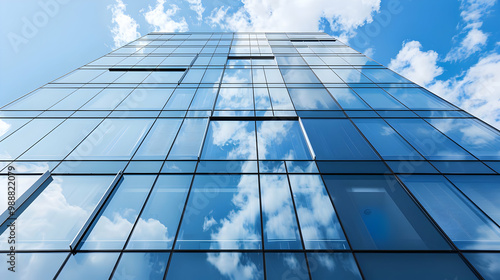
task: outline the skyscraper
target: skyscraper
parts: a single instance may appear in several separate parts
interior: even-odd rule
[[[1,189],[0,250],[4,258],[0,279],[437,279],[500,279],[500,136],[499,131],[324,33],[192,33],[151,33],[50,83],[0,109],[0,149]]]

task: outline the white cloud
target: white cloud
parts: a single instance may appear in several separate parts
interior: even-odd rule
[[[446,56],[445,61],[455,61],[462,60],[479,51],[485,46],[488,36],[487,34],[480,30],[483,23],[482,19],[489,11],[491,7],[495,4],[496,0],[462,0],[461,7],[461,15],[464,26],[461,34],[466,33],[459,45],[453,48]]]
[[[368,57],[373,57],[375,53],[375,49],[373,48],[367,48],[364,52],[363,50],[363,54]]]
[[[136,30],[140,27],[133,18],[127,14],[125,14],[126,10],[126,6],[122,0],[116,0],[116,3],[107,7],[112,10],[112,21],[114,25],[111,31],[113,35],[114,45],[115,48],[118,48],[130,42],[141,36],[141,34]]]
[[[201,2],[201,0],[185,0],[191,5],[189,5],[191,10],[195,11],[197,14],[197,18],[200,22],[203,18],[203,13],[205,10]]]
[[[443,73],[443,69],[437,65],[438,54],[435,51],[431,50],[425,52],[421,50],[422,46],[418,41],[404,42],[402,48],[395,58],[390,61],[389,68],[390,68],[418,84],[425,86],[432,82],[435,78]]]
[[[353,0],[348,2],[340,0],[313,0],[309,1],[297,0],[242,0],[243,6],[237,10],[231,13],[229,7],[222,6],[211,11],[211,15],[207,18],[207,22],[213,26],[220,26],[221,28],[236,31],[304,31],[319,30],[320,25],[320,21],[324,18],[329,22],[331,29],[342,37],[347,38],[352,36],[356,28],[372,21],[373,14],[378,12],[380,8],[380,0]]]
[[[182,17],[177,21],[171,18],[179,11],[179,7],[175,4],[170,5],[170,9],[164,10],[164,5],[167,0],[157,0],[155,8],[148,6],[148,11],[143,13],[144,16],[147,22],[154,27],[154,31],[171,32],[183,32],[188,31],[188,25],[184,17]]]

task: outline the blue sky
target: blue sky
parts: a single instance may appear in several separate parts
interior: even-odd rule
[[[113,49],[151,31],[324,31],[339,38],[357,50],[365,53],[374,59],[496,126],[500,127],[500,12],[500,6],[496,0],[292,0],[247,0],[241,1],[167,0],[102,0],[98,1],[68,0],[30,0],[22,1],[6,0],[0,2],[0,106],[40,86],[107,53]]]

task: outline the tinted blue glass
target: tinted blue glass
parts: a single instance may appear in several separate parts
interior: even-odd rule
[[[307,264],[304,253],[265,253],[266,271],[266,279],[306,279],[310,279]]]
[[[196,173],[210,173],[214,174],[221,173],[258,173],[257,166],[257,161],[240,161],[232,160],[230,161],[200,161],[197,168]]]
[[[111,279],[148,279],[152,280],[155,279],[159,280],[163,279],[168,260],[169,253],[123,253]]]
[[[112,180],[114,176],[53,176],[53,180],[28,207],[19,217],[16,221],[17,229],[23,229],[16,232],[16,249],[23,250],[57,249],[62,250],[68,249],[71,242],[90,215]],[[4,250],[9,249],[10,245],[7,241],[11,231],[5,231],[0,237],[0,249]],[[23,188],[28,188],[33,182],[28,183],[23,180],[18,183],[23,184]]]
[[[289,175],[290,185],[291,185],[303,239],[306,249],[349,249],[348,245],[333,207],[322,180],[321,176],[317,175]]]
[[[343,82],[331,69],[325,68],[327,69],[318,68],[314,68],[312,69],[316,75],[322,83],[343,83]]]
[[[408,109],[380,88],[355,88],[356,93],[369,105],[374,109],[379,110],[388,110],[392,109],[399,110],[403,110]]]
[[[205,72],[205,69],[201,69],[191,68],[193,69],[189,69],[189,70],[184,78],[183,77],[182,83],[200,83],[203,76]]]
[[[448,103],[423,89],[419,88],[385,88],[386,91],[405,105],[409,108],[413,110],[454,110],[455,108]]]
[[[366,68],[361,68],[360,71],[374,82],[377,83],[409,83],[411,82],[388,69]]]
[[[203,148],[202,159],[257,159],[256,143],[255,126],[255,122],[251,121],[212,121],[210,123]]]
[[[275,68],[265,68],[264,70],[266,77],[267,84],[268,83],[284,83],[284,81],[279,69]]]
[[[264,279],[262,253],[228,253],[222,252],[220,253],[173,253],[166,279],[171,280],[183,279],[192,280],[205,279],[209,280],[222,279],[260,280]]]
[[[164,106],[171,95],[174,89],[170,89],[137,89],[132,92],[115,110],[161,110]]]
[[[130,93],[132,89],[131,88],[127,89],[118,89],[106,88],[94,97],[81,108],[83,110],[112,110],[124,100]]]
[[[483,278],[487,280],[491,280],[500,279],[500,270],[498,267],[498,263],[500,263],[500,253],[465,253],[465,256],[479,272]]]
[[[457,254],[448,253],[444,254],[434,254],[426,253],[416,254],[406,253],[404,254],[400,253],[396,254],[386,253],[358,253],[356,256],[364,276],[366,279],[381,280],[393,280],[406,279],[410,280],[433,279],[478,279]]]
[[[272,106],[274,110],[294,110],[294,108],[287,90],[286,88],[269,88],[269,94],[270,92]]]
[[[215,88],[199,88],[196,92],[196,94],[189,108],[191,110],[212,110],[214,106],[215,98],[216,98],[218,89],[214,87]]]
[[[264,247],[267,249],[302,249],[294,207],[290,193],[287,175],[260,175],[261,192],[264,232]]]
[[[415,175],[409,176],[401,177],[402,181],[410,190],[427,211],[451,239],[459,249],[486,250],[494,250],[500,248],[500,229],[475,206],[467,199],[451,184],[442,176],[435,175]]]
[[[82,279],[82,280],[95,279],[106,279],[110,277],[113,268],[120,253],[79,253],[74,255],[71,255],[58,276],[57,279],[73,279],[77,280]]]
[[[325,89],[318,88],[308,89],[298,88],[294,88],[288,90],[291,97],[295,106],[296,110],[340,110],[340,108],[335,102],[330,95]]]
[[[196,166],[197,162],[195,161],[166,161],[161,171],[161,173],[194,173]]]
[[[261,236],[258,179],[256,175],[196,175],[192,187],[180,229],[176,245],[177,249],[261,249]]]
[[[297,121],[257,121],[257,134],[259,159],[268,159],[272,160],[281,159],[286,159],[290,160],[297,159],[299,160],[304,159],[311,159],[311,156],[308,150],[307,144],[304,138],[300,125]]]
[[[465,175],[461,176],[457,175],[456,175],[446,177],[456,186],[491,218],[498,224],[500,224],[500,206],[498,202],[500,201],[500,176],[482,176],[474,175],[476,176]]]
[[[393,127],[414,147],[426,158],[432,160],[449,160],[474,159],[469,153],[450,140],[444,135],[423,120],[419,119],[387,119],[387,122]]]
[[[287,169],[289,173],[319,173],[315,162],[313,161],[286,161]]]
[[[479,161],[431,161],[432,165],[436,168],[442,173],[451,174],[463,174],[461,173],[470,174],[497,174],[493,170],[488,167],[483,163]]]
[[[207,69],[207,70],[205,73],[201,82],[204,83],[219,83],[221,78],[223,69],[220,69],[215,68],[211,69]]]
[[[328,88],[328,90],[344,110],[351,110],[365,109],[367,110],[371,108],[351,89],[349,88]]]
[[[19,280],[32,279],[53,279],[53,278],[66,258],[69,253],[22,253],[16,252],[16,256],[15,256],[17,264],[15,268],[15,272],[9,271],[6,264],[0,271],[0,278],[3,279]]]
[[[390,160],[419,160],[423,159],[415,149],[414,149],[383,120],[381,119],[353,119],[355,124],[374,147],[376,149],[383,159]]]
[[[205,119],[191,119],[187,118],[189,119],[185,119],[179,132],[168,156],[168,159],[198,159],[200,148],[202,143],[206,128],[208,120],[204,118]]]
[[[134,156],[134,159],[138,159],[161,160],[165,159],[169,151],[176,136],[180,126],[182,122],[182,119],[175,119],[158,119],[153,126],[139,148]]]
[[[429,119],[428,121],[435,127],[481,160],[500,160],[500,133],[493,128],[476,119]]]
[[[269,93],[267,88],[254,88],[254,93],[255,109],[258,110],[268,110],[272,109],[271,107],[271,103]]]
[[[252,88],[221,88],[217,99],[215,109],[218,110],[253,110],[254,108],[253,97],[253,93]]]
[[[358,268],[352,254],[350,253],[308,253],[307,256],[312,280],[329,279],[361,280],[362,278]]]
[[[16,110],[45,110],[55,104],[59,101],[72,93],[75,90],[73,89],[42,88],[8,105],[1,109]]]
[[[137,222],[129,241],[127,245],[127,249],[170,249],[176,232],[192,179],[192,175],[160,175],[147,202],[143,211]]]
[[[447,243],[393,177],[378,175],[328,175],[324,178],[352,247],[361,250],[371,249],[386,250],[419,250],[450,249]]]
[[[58,83],[87,83],[101,74],[105,72],[104,70],[92,70],[82,69],[78,69],[61,78],[56,81]]]
[[[260,161],[259,164],[259,169],[260,173],[286,173],[286,169],[284,161]]]
[[[361,72],[356,69],[340,69],[336,68],[338,69],[333,69],[336,74],[346,83],[372,83],[372,81],[364,76]]]
[[[174,91],[174,92],[168,101],[164,108],[164,110],[187,110],[193,98],[195,91],[194,89],[187,89],[179,88]]]
[[[284,79],[286,83],[320,83],[320,82],[316,77],[313,72],[309,69],[286,68],[280,68],[281,71]]]
[[[7,137],[21,127],[31,120],[32,119],[0,119],[0,128],[1,126],[0,133],[0,141],[1,141]]]
[[[228,68],[230,69],[225,69],[224,74],[224,76],[222,82],[225,83],[252,83],[252,72],[250,68],[245,68],[241,69]]]
[[[91,228],[90,232],[86,234],[81,250],[94,249],[122,249],[127,238],[134,224],[155,179],[156,175],[125,175],[117,187],[104,208]]]
[[[372,149],[350,122],[349,120],[339,119],[305,119],[302,120],[308,137],[318,160],[351,160],[374,159],[378,159],[378,157]]]
[[[279,65],[306,65],[305,61],[299,56],[277,56],[276,59]],[[275,48],[273,48],[273,51],[276,52]]]

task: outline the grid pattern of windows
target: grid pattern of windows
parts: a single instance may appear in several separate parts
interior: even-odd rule
[[[9,166],[15,168],[18,198],[48,169],[52,178],[42,184],[12,217],[0,221],[0,253],[9,253],[10,222],[16,222],[16,251],[19,267],[15,274],[5,269],[0,270],[0,279],[126,279],[484,279],[499,279],[500,271],[500,132],[492,127],[324,33],[150,33],[0,108],[0,185],[7,186]],[[7,191],[0,192],[0,211],[7,209]]]

